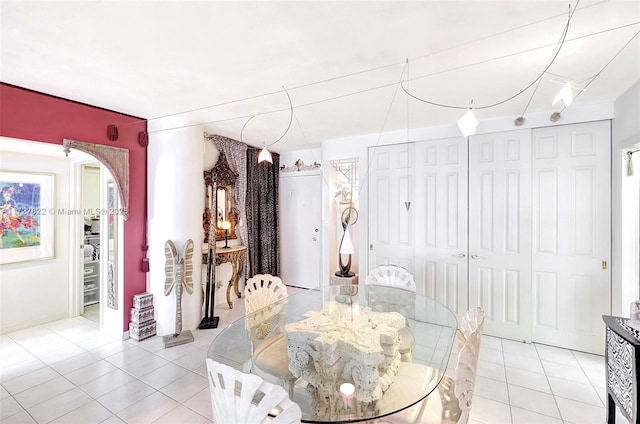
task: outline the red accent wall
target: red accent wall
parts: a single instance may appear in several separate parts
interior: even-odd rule
[[[146,274],[142,269],[142,262],[146,255],[145,242],[146,220],[146,147],[139,146],[137,133],[147,130],[147,121],[142,119],[1,83],[0,88],[0,136],[62,145],[64,138],[129,149],[130,179],[129,218],[124,223],[124,297],[123,301],[124,331],[128,330],[133,294],[146,291]],[[118,126],[118,140],[113,142],[107,139],[107,128],[111,123]]]

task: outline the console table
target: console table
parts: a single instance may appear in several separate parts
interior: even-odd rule
[[[625,325],[628,319],[603,315],[603,319],[606,325],[606,372],[607,394],[607,424],[615,423],[615,406],[617,405],[624,416],[632,423],[636,424],[640,423],[638,416],[638,371],[640,363],[640,341],[636,338],[640,333]]]
[[[240,245],[236,245],[228,248],[216,247],[215,254],[215,266],[219,266],[223,263],[231,263],[232,267],[232,274],[227,286],[226,295],[226,299],[230,309],[234,308],[233,307],[230,297],[231,286],[233,286],[236,295],[239,299],[241,297],[241,293],[239,289],[239,281],[243,268],[246,255],[246,246]],[[208,265],[208,251],[203,247],[202,258],[202,265]]]

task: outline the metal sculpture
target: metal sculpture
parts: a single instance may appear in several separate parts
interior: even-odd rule
[[[164,289],[165,296],[169,295],[174,287],[176,288],[176,310],[175,333],[163,337],[166,348],[175,346],[195,341],[190,330],[182,331],[182,294],[184,289],[189,294],[193,294],[193,281],[192,277],[193,267],[192,256],[193,258],[194,243],[190,238],[186,243],[183,249],[182,255],[178,255],[175,244],[169,239],[165,244],[165,273],[166,277]]]

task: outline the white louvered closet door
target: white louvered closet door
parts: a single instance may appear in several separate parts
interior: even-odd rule
[[[467,229],[467,139],[462,137],[433,140],[416,143],[415,152],[415,245],[415,278],[418,292],[434,299],[444,304],[460,316],[466,312],[468,304],[467,263],[468,244]]]
[[[603,353],[604,327],[601,316],[610,313],[611,192],[610,163],[610,120],[539,129],[533,131],[533,308],[533,341],[596,353]]]
[[[400,145],[382,146],[369,149],[370,164],[369,179],[369,270],[378,265],[393,264],[401,266],[414,273],[414,242],[415,236],[413,219],[415,208],[413,200],[413,191],[414,143]]]
[[[531,130],[523,130],[479,135],[470,137],[469,144],[469,307],[481,306],[485,312],[485,333],[490,335],[531,342],[531,143]]]

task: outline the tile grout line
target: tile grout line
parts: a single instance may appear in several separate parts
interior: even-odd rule
[[[544,372],[545,378],[546,380],[552,395],[554,403],[555,404],[557,409],[560,416],[560,419],[564,424],[565,420],[561,410],[558,403],[556,395],[552,386],[549,379],[546,368],[545,368],[539,353],[537,344],[533,343],[535,349],[539,359]]]
[[[587,381],[589,381],[589,384],[593,389],[596,393],[597,398],[599,399],[602,405],[602,407],[606,409],[606,405],[604,400],[600,398],[598,387],[597,389],[587,374],[582,364],[578,359],[575,354],[575,351],[571,350],[570,351],[571,353],[574,358],[578,364],[580,368],[587,378]],[[604,378],[606,379],[606,369],[605,370],[605,374]],[[605,368],[606,368],[606,364],[605,363]]]
[[[509,414],[511,423],[513,423],[513,414],[511,401],[509,387],[509,383],[507,374],[506,369],[506,362],[504,354],[504,350],[503,339],[500,338],[500,345],[501,349],[500,350],[502,358],[502,362],[503,370],[505,378],[505,383],[507,391],[507,398],[509,409]]]
[[[67,359],[50,364],[46,363],[39,357],[33,354],[28,347],[24,346],[8,335],[10,340],[28,353],[32,357],[40,362],[44,366],[37,369],[39,370],[47,368],[56,373],[58,377],[54,377],[46,381],[50,381],[59,377],[63,378],[73,386],[72,388],[57,395],[49,399],[44,400],[33,405],[29,408],[33,408],[56,397],[69,392],[77,388],[88,397],[90,401],[81,405],[74,409],[52,419],[52,421],[57,420],[78,410],[84,407],[91,402],[95,402],[107,410],[111,415],[121,420],[123,418],[118,414],[123,411],[114,412],[104,405],[98,399],[81,387],[70,380],[51,365],[65,360]],[[177,408],[181,405],[192,411],[205,420],[207,420],[207,418],[203,416],[197,411],[184,404],[187,402],[187,401],[200,393],[200,390],[184,402],[181,402],[164,393],[154,387],[150,386],[138,377],[128,372],[120,366],[108,361],[107,358],[116,355],[125,351],[126,349],[114,353],[105,357],[102,357],[96,354],[93,350],[89,350],[79,345],[74,341],[52,329],[46,328],[46,330],[64,339],[74,346],[83,351],[80,354],[90,353],[98,358],[96,362],[101,361],[105,361],[116,368],[112,372],[119,370],[134,379],[134,380],[146,385],[153,389],[153,392],[139,400],[140,401],[149,397],[157,393],[164,395],[176,402],[176,406],[161,417],[158,417],[155,421],[162,419],[162,417]],[[148,354],[156,356],[161,359],[165,360],[169,365],[169,363],[184,369],[189,373],[193,373],[195,375],[199,375],[199,374],[176,363],[174,361],[185,355],[170,360],[156,354],[158,352],[153,352],[141,347],[138,347],[143,350]],[[13,394],[7,391],[7,392],[22,410],[34,420],[34,422],[38,422],[24,405],[16,399]],[[113,393],[125,386],[125,384],[99,396],[101,397]],[[198,350],[204,351],[198,346],[194,346],[192,352]],[[177,379],[162,387],[165,387],[179,379]],[[19,414],[20,410],[16,413],[11,416]],[[91,329],[97,332],[100,332],[96,329]],[[32,386],[25,391],[33,388]],[[29,374],[29,373],[21,375],[23,376]],[[15,378],[21,377],[20,375]]]

